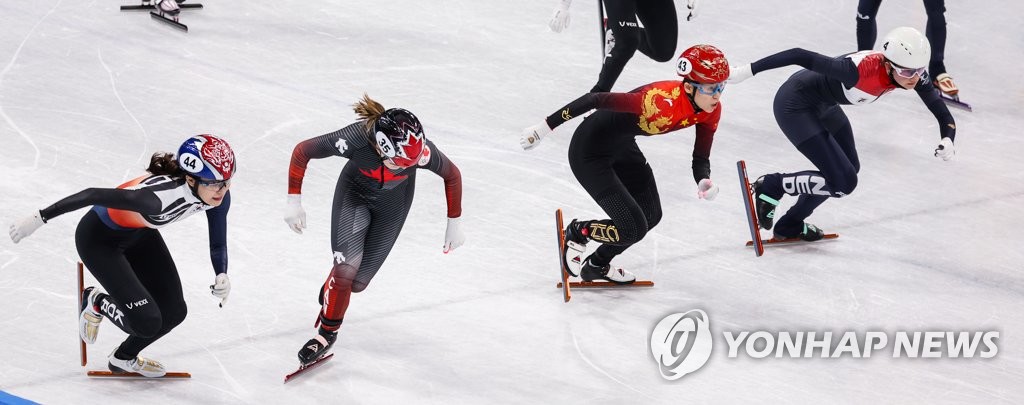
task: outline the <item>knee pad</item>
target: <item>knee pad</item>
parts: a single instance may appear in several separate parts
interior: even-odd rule
[[[659,223],[662,218],[662,212],[659,206],[657,210],[651,213],[648,213],[647,222],[647,226],[648,230],[652,229]]]
[[[656,49],[648,56],[653,60],[657,62],[667,62],[671,60],[675,57],[675,48],[670,49]]]
[[[855,171],[854,173],[849,173],[844,176],[844,180],[840,191],[846,195],[850,194],[854,191],[858,184],[858,177]]]
[[[642,240],[645,236],[649,229],[645,218],[641,217],[639,222],[629,224],[625,224],[619,228],[619,244],[632,244]]]
[[[351,289],[358,270],[352,265],[345,263],[340,264],[336,264],[332,269],[330,277],[328,278],[327,283],[331,283],[333,279],[333,285],[337,288]]]
[[[352,292],[354,278],[357,272],[355,267],[346,263],[342,263],[334,266],[330,275],[322,287],[319,300],[321,304],[321,323],[324,324],[324,320],[342,320],[347,309]]]
[[[163,328],[163,319],[160,313],[154,311],[143,313],[129,319],[130,327],[133,335],[143,338],[149,338],[158,335]]]
[[[358,269],[346,263],[334,265],[328,277],[321,286],[318,296],[318,302],[322,307],[329,299],[330,295],[338,292],[347,290],[351,291],[354,290],[354,279]]]
[[[169,331],[183,322],[187,315],[187,307],[184,302],[180,302],[172,309],[168,311],[164,311],[162,314],[162,328],[163,332]]]

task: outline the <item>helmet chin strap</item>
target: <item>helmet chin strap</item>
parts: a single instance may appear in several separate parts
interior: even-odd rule
[[[895,78],[894,74],[896,70],[892,62],[887,59],[885,61],[888,65],[888,71],[887,75],[891,83],[900,88],[907,89],[901,85],[899,81]]]
[[[689,84],[693,92],[685,92],[685,86],[684,91],[694,110],[696,112],[702,111],[695,101],[695,96],[697,91],[696,87],[693,82],[688,81],[684,81],[684,83]]]
[[[186,174],[186,178],[190,178],[193,180],[191,185],[188,186],[194,197],[195,197],[199,200],[204,204],[206,203],[200,196],[198,192],[199,182],[195,177]],[[187,179],[186,180],[186,184],[188,184]]]

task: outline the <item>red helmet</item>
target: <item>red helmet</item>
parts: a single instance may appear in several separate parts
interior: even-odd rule
[[[406,168],[417,165],[424,151],[425,139],[422,125],[416,116],[407,110],[399,108],[393,108],[385,111],[376,121],[374,126],[376,141],[385,159],[389,160],[398,167]]]
[[[729,78],[730,70],[728,62],[723,53],[717,48],[711,45],[694,45],[682,52],[677,61],[677,73],[684,78],[697,83],[718,83],[726,81]]]

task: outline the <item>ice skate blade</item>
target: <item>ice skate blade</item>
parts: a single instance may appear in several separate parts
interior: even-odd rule
[[[295,371],[290,374],[286,375],[284,379],[284,383],[288,383],[295,378],[325,363],[334,356],[334,353],[330,353],[307,365],[301,366]]]
[[[653,287],[654,285],[653,281],[645,280],[636,280],[634,283],[622,284],[606,281],[591,281],[569,282],[569,287],[574,288],[618,288],[641,287]],[[563,288],[563,283],[559,282],[556,286],[556,288]]]
[[[135,379],[159,380],[160,379],[183,379],[192,378],[189,372],[167,372],[163,377],[146,377],[138,373],[124,372],[115,372],[99,370],[91,370],[86,372],[88,377],[103,378]]]
[[[158,13],[154,11],[150,11],[150,15],[152,19],[166,23],[171,26],[182,31],[187,32],[189,30],[187,25],[183,24],[176,20],[165,16]]]
[[[808,242],[803,240],[798,237],[781,239],[774,239],[776,238],[762,240],[762,242],[765,246],[774,245],[772,246],[784,245],[807,244],[837,239],[840,235],[836,234],[825,234],[822,240]],[[753,246],[753,241],[747,241],[745,246],[749,247]]]
[[[120,11],[146,11],[153,10],[156,8],[151,4],[147,5],[126,5],[120,6]],[[182,9],[199,9],[204,8],[202,4],[185,3],[177,5]]]

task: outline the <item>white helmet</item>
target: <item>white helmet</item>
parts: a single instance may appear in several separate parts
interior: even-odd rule
[[[906,27],[898,27],[889,32],[885,37],[882,47],[884,56],[891,62],[904,68],[923,68],[929,65],[931,53],[930,44],[927,38],[914,28]]]

